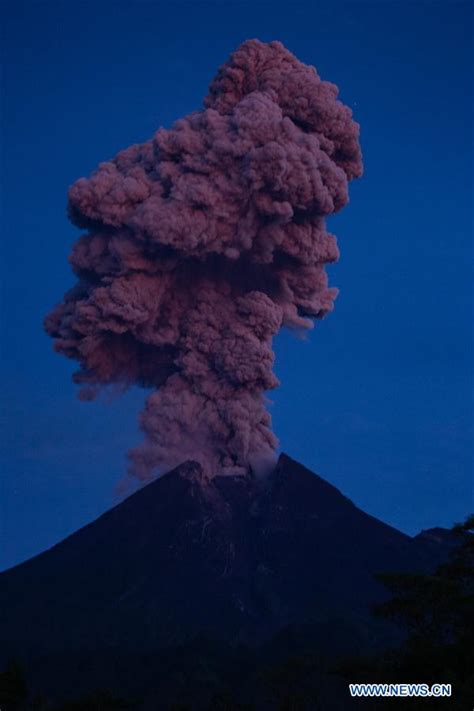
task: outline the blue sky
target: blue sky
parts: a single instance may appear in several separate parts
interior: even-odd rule
[[[351,186],[351,204],[329,223],[339,240],[341,261],[330,268],[330,281],[341,289],[334,312],[302,342],[285,332],[275,342],[281,388],[271,394],[273,419],[282,449],[330,481],[366,511],[409,533],[463,519],[473,507],[472,294],[472,5],[460,2],[236,2],[112,2],[3,3],[2,174],[1,348],[2,430],[0,501],[0,570],[47,548],[114,504],[114,486],[125,469],[125,452],[140,440],[136,421],[145,393],[137,391],[91,404],[78,402],[70,377],[75,365],[54,354],[42,327],[43,316],[73,283],[66,258],[78,231],[67,221],[65,209],[67,186],[124,147],[147,139],[160,127],[199,107],[217,68],[241,41],[254,37],[280,40],[303,61],[315,65],[322,78],[335,82],[361,125],[366,175]]]

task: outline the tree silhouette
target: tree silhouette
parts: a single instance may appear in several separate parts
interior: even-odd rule
[[[52,711],[128,711],[134,708],[133,704],[125,700],[115,696],[110,692],[106,690],[96,690],[87,695],[77,699],[66,700],[53,707]]]
[[[282,662],[266,669],[260,674],[273,708],[280,711],[322,711],[323,706],[318,699],[318,681],[320,670],[320,660],[310,655],[301,655],[287,658]]]
[[[0,709],[3,711],[19,711],[24,708],[28,695],[28,687],[22,670],[20,666],[15,660],[9,663],[4,671],[0,673]]]
[[[400,649],[391,651],[377,659],[365,658],[346,660],[338,669],[350,681],[375,682],[400,682],[451,683],[453,696],[449,700],[449,709],[472,709],[474,697],[474,515],[470,515],[463,524],[458,524],[451,529],[453,539],[456,543],[447,561],[439,566],[431,573],[384,573],[376,576],[392,593],[391,599],[376,606],[373,611],[377,617],[394,621],[406,631],[407,637]],[[432,708],[428,700],[424,699],[409,699],[410,708]],[[386,709],[392,700],[384,701],[380,699],[369,708]],[[436,699],[438,708],[442,700]]]

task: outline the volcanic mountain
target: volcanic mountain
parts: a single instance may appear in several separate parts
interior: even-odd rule
[[[425,569],[435,564],[443,546],[435,547],[423,537],[411,538],[363,512],[329,483],[283,454],[272,474],[264,480],[242,475],[208,478],[200,465],[189,461],[151,483],[97,519],[46,552],[0,575],[1,663],[12,657],[23,660],[46,688],[97,685],[97,679],[89,679],[79,663],[67,663],[66,659],[89,659],[89,669],[100,675],[108,660],[127,655],[132,658],[192,643],[202,638],[233,645],[264,646],[304,624],[311,624],[322,654],[387,643],[389,631],[372,625],[368,608],[385,594],[373,575],[379,571]],[[62,660],[62,673],[58,675],[57,660]],[[134,668],[135,681],[144,672]]]

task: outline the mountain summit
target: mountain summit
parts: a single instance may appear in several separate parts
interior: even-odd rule
[[[423,539],[413,539],[363,512],[333,486],[282,453],[273,472],[264,480],[240,476],[208,477],[197,462],[186,462],[142,489],[48,551],[0,575],[0,628],[2,632],[2,661],[13,656],[41,666],[39,660],[65,658],[73,653],[97,656],[105,650],[120,650],[135,655],[189,643],[200,636],[235,644],[263,645],[276,635],[308,621],[319,629],[324,650],[339,649],[352,636],[346,630],[355,631],[355,644],[374,633],[370,626],[369,606],[384,594],[374,577],[375,572],[426,568],[433,563],[435,552]],[[338,640],[337,627],[343,625],[344,632]]]

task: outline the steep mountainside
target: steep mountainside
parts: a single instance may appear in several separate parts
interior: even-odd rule
[[[377,571],[425,568],[435,563],[440,550],[422,537],[414,540],[361,511],[334,487],[283,454],[271,476],[263,482],[247,477],[217,477],[209,481],[199,464],[189,461],[152,483],[48,551],[0,575],[0,628],[2,632],[1,661],[13,657],[30,660],[79,654],[103,654],[105,649],[118,649],[124,654],[144,653],[190,642],[199,635],[231,643],[263,644],[286,629],[310,622],[319,632],[322,653],[336,651],[350,642],[348,628],[354,632],[353,644],[377,644],[373,637],[383,633],[370,625],[369,606],[384,594],[372,575]]]

